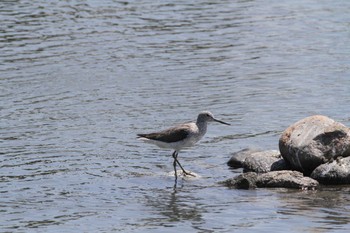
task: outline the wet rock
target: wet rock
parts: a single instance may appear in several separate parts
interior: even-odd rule
[[[248,172],[253,171],[259,173],[263,173],[276,170],[285,170],[289,168],[287,164],[281,156],[279,151],[275,150],[270,150],[264,151],[255,149],[251,149],[247,148],[237,152],[233,153],[231,159],[226,163],[230,166],[234,168],[244,168],[244,172]]]
[[[253,153],[247,156],[243,163],[244,172],[249,172],[251,171],[259,173],[264,173],[277,170],[284,170],[288,169],[288,167],[286,163],[281,156],[279,151],[275,150],[270,150],[266,151],[262,151]]]
[[[285,188],[304,189],[308,189],[312,190],[317,188],[319,184],[316,180],[308,177],[304,177],[302,173],[295,171],[274,171],[260,174],[253,172],[244,173],[236,177],[227,180],[221,183],[231,188],[244,189],[250,189],[258,187],[259,188],[271,188],[269,187],[278,188]]]
[[[227,163],[227,165],[233,168],[242,168],[244,163],[245,159],[253,153],[260,151],[262,150],[260,150],[248,148],[241,150],[233,153],[230,159]]]
[[[290,170],[290,167],[288,163],[283,159],[281,155],[280,154],[280,159],[271,164],[271,171],[277,171],[286,170]]]
[[[256,181],[258,176],[258,174],[254,172],[247,172],[249,173],[245,173],[238,175],[239,176],[227,180],[222,182],[221,183],[226,186],[231,188],[242,189],[253,189],[257,187],[256,185]]]
[[[278,187],[287,188],[304,189],[308,189],[312,190],[317,188],[319,184],[317,181],[309,177],[304,177],[303,174],[297,171],[273,171],[267,173],[261,174],[259,175],[256,183],[257,187]]]
[[[291,169],[300,171],[309,176],[313,170],[320,165],[341,156],[346,157],[350,155],[350,130],[345,126],[325,116],[316,115],[301,120],[292,125],[284,131],[279,140],[279,146],[281,154],[284,159],[291,167]]]
[[[311,177],[314,179],[318,180],[320,183],[329,185],[338,184],[350,184],[350,157],[345,157],[347,158],[339,158],[329,163],[323,164],[319,166],[311,173]]]

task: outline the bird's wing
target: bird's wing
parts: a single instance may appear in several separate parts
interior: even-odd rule
[[[189,133],[189,129],[186,127],[174,127],[162,131],[148,134],[137,134],[137,136],[153,140],[161,141],[163,142],[170,143],[179,141],[183,140],[187,137]]]

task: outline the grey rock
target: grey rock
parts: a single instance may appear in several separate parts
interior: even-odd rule
[[[291,169],[302,172],[306,175],[310,175],[313,170],[320,165],[341,156],[342,157],[346,157],[350,155],[350,130],[344,125],[324,116],[317,115],[315,116],[308,117],[297,122],[286,129],[282,134],[279,141],[279,146],[281,154],[285,161],[290,165]]]
[[[273,171],[267,173],[261,174],[259,175],[256,183],[257,187],[280,187],[285,188],[306,189],[310,189],[312,190],[317,188],[319,184],[317,181],[309,177],[304,177],[303,174],[297,171]]]
[[[254,171],[255,172],[262,173],[270,171],[281,170],[285,170],[290,169],[288,165],[283,159],[280,154],[277,150],[271,150],[263,151],[261,150],[247,148],[233,153],[230,159],[227,163],[230,167],[235,168],[244,168],[244,172]]]
[[[241,150],[233,153],[230,159],[227,163],[227,165],[233,168],[242,168],[244,163],[245,159],[253,153],[260,151],[262,150],[260,150],[248,148]]]
[[[275,150],[269,150],[267,151],[263,151],[251,153],[251,154],[247,156],[243,163],[244,172],[249,172],[251,171],[259,173],[264,173],[276,170],[284,170],[288,169],[288,167],[286,163],[281,156],[279,151]]]
[[[350,157],[345,157],[347,158],[339,158],[329,163],[323,164],[319,166],[311,173],[311,177],[314,179],[318,180],[320,183],[329,185],[340,184],[350,184]]]
[[[310,190],[317,189],[319,183],[315,180],[308,177],[304,177],[302,173],[295,171],[273,171],[269,172],[260,174],[253,172],[244,173],[236,177],[227,180],[221,183],[231,188],[244,189],[250,189],[258,187],[259,188],[283,188],[306,189],[312,189]]]
[[[238,189],[254,189],[258,186],[256,186],[256,182],[258,175],[257,173],[253,172],[248,172],[239,175],[235,177],[222,182],[220,183],[228,187]]]

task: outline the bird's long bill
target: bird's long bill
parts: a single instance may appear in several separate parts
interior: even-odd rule
[[[222,124],[228,125],[232,125],[230,124],[216,119],[213,119],[213,120]]]

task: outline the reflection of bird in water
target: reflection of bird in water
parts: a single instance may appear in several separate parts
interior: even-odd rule
[[[173,165],[175,174],[175,183],[177,180],[177,176],[176,163],[180,166],[184,175],[193,175],[185,170],[182,166],[178,160],[177,156],[179,151],[183,148],[190,147],[194,145],[204,136],[207,130],[207,123],[214,121],[218,122],[222,124],[231,125],[222,121],[221,121],[214,118],[213,114],[207,111],[202,111],[198,116],[196,122],[184,123],[161,131],[147,134],[137,134],[138,138],[148,143],[154,144],[162,148],[173,149],[174,151],[172,155],[174,159]]]

